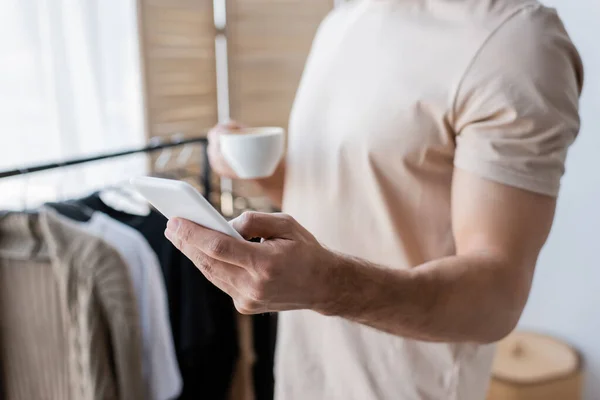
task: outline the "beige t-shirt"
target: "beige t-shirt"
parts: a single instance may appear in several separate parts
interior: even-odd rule
[[[451,230],[450,189],[454,166],[490,180],[556,197],[567,151],[579,130],[578,99],[582,82],[582,64],[555,11],[528,0],[365,0],[349,3],[335,10],[322,24],[313,45],[291,117],[284,208],[329,248],[394,268],[408,268],[455,253]],[[276,365],[276,392],[278,400],[354,400],[389,399],[484,400],[491,364],[493,345],[429,343],[401,338],[337,317],[328,317],[309,311],[281,312]]]

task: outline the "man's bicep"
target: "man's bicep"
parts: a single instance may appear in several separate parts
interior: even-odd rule
[[[532,272],[540,250],[546,240],[552,224],[556,202],[556,198],[524,190],[491,181],[459,168],[455,168],[452,189],[452,223],[457,255],[481,253],[501,258],[510,265],[520,269],[525,268]]]
[[[477,53],[457,90],[452,117],[452,124],[456,137],[455,166],[495,182],[554,197],[558,194],[568,149],[575,139],[579,130],[578,98],[580,93],[583,75],[581,61],[557,15],[548,8],[537,7],[527,7],[516,14],[491,36],[484,47]]]

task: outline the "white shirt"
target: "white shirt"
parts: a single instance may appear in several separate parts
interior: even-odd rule
[[[142,332],[144,377],[152,400],[167,400],[177,397],[182,389],[182,380],[176,357],[169,319],[166,291],[158,258],[141,233],[99,212],[95,212],[89,221],[80,225],[91,234],[101,238],[117,250],[129,268],[141,321]]]

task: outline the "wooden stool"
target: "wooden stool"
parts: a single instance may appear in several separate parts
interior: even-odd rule
[[[526,332],[514,332],[499,343],[494,361],[490,386],[487,400],[580,400],[582,395],[582,384],[581,361],[579,354],[569,346],[551,337],[539,334]]]

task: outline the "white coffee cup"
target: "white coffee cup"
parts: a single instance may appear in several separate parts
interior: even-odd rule
[[[235,133],[222,133],[219,137],[221,152],[228,163],[239,178],[246,179],[261,178],[271,176],[274,172],[282,157],[284,152],[284,129],[279,127],[256,127],[254,128],[242,128],[235,131]]]

